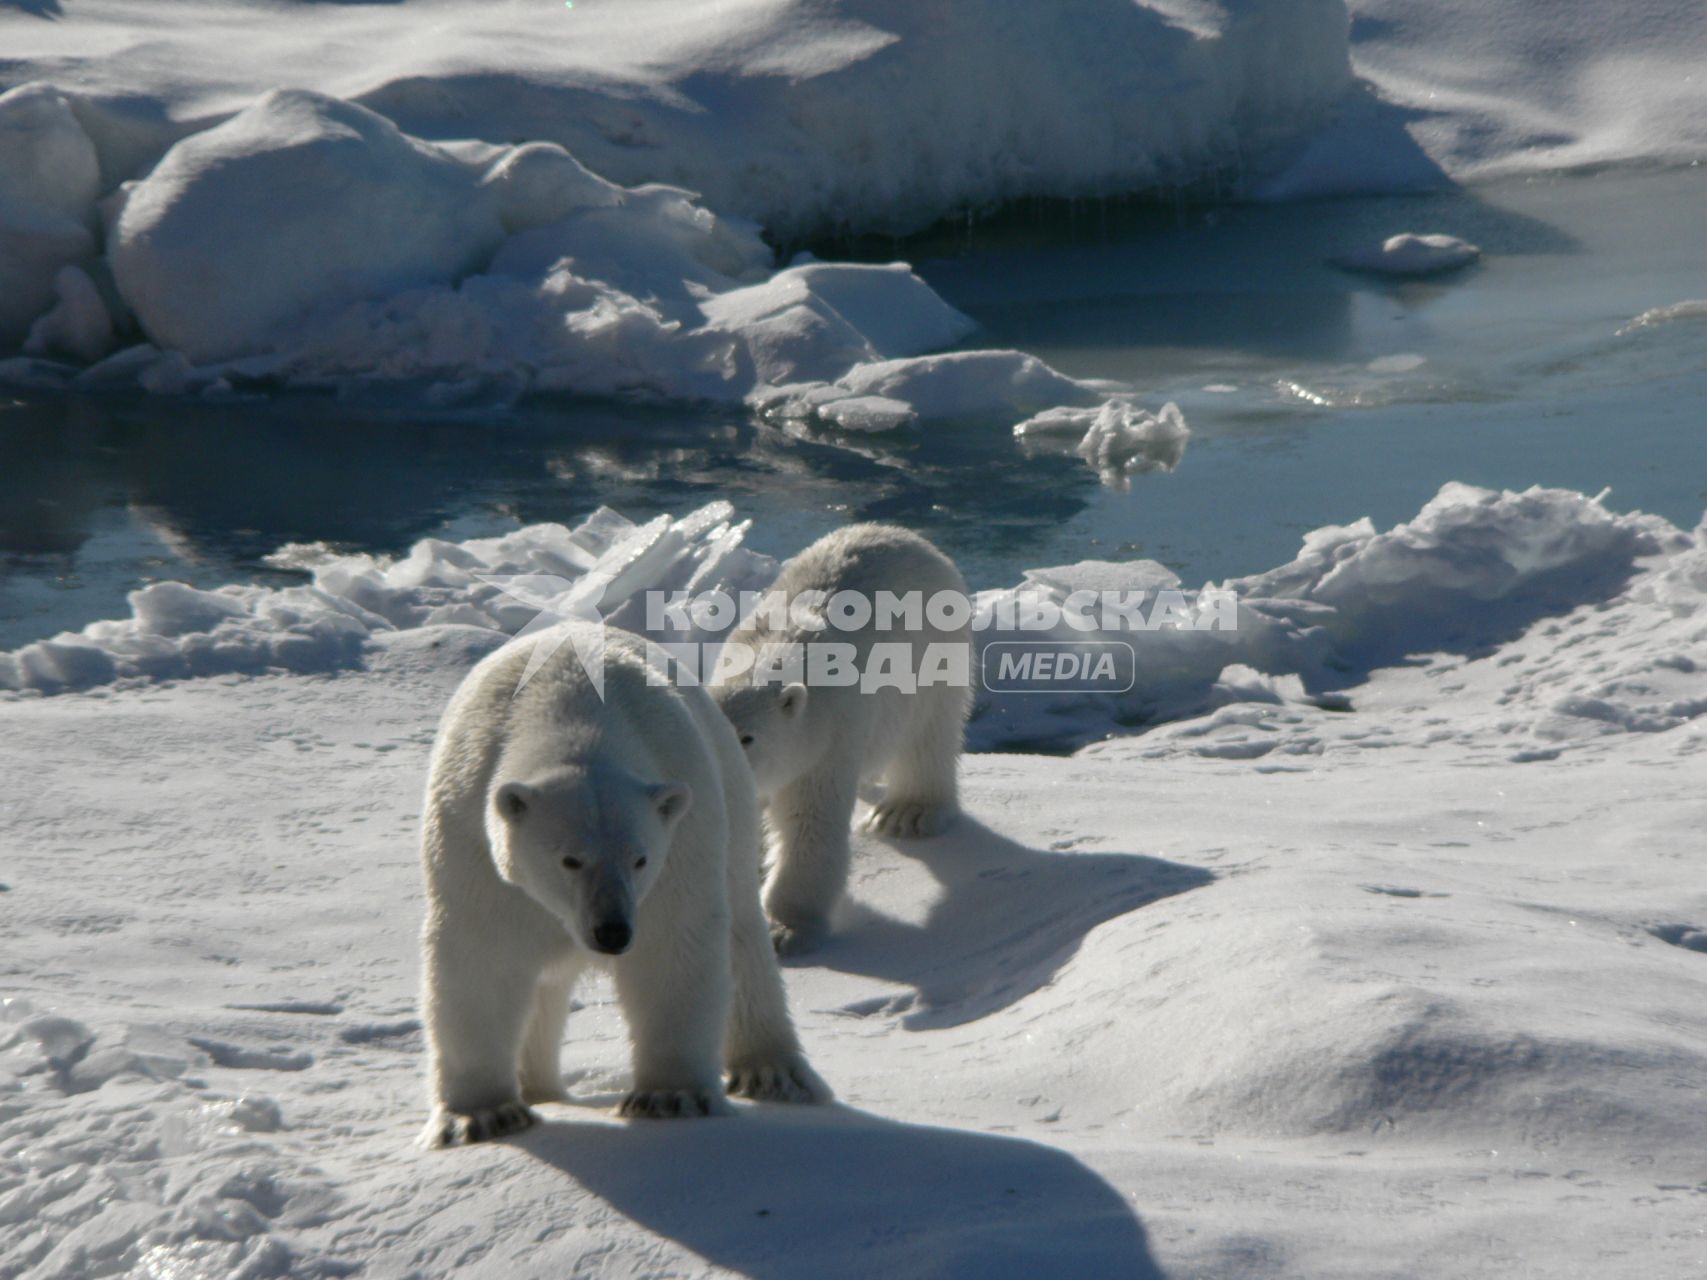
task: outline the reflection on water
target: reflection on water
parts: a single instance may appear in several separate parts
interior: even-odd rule
[[[1612,507],[1646,509],[1693,527],[1707,504],[1707,321],[1686,310],[1670,323],[1626,329],[1637,314],[1707,296],[1707,170],[1554,179],[1418,197],[1172,211],[1148,206],[1091,228],[1052,218],[864,248],[915,260],[930,281],[985,326],[974,343],[1029,348],[1071,374],[1127,381],[1151,408],[1176,399],[1194,434],[1178,472],[1137,477],[1129,495],[1105,490],[1075,457],[1023,456],[1006,421],[927,426],[883,436],[801,436],[727,412],[563,403],[457,418],[302,398],[214,405],[145,397],[56,400],[0,407],[0,648],[125,611],[123,593],[161,576],[199,583],[286,579],[260,560],[283,542],[323,540],[350,549],[398,552],[423,535],[472,538],[539,521],[572,522],[605,503],[638,520],[725,497],[754,522],[753,546],[785,555],[846,519],[895,519],[925,531],[957,558],[974,586],[1012,585],[1022,568],[1089,559],[1160,559],[1190,584],[1263,570],[1291,558],[1306,530],[1367,515],[1383,527],[1409,517],[1449,479],[1512,489],[1539,483],[1595,492],[1610,486]],[[1334,270],[1327,259],[1401,230],[1454,232],[1484,247],[1479,267],[1429,283],[1382,282]]]
[[[286,541],[325,541],[344,548],[394,552],[425,535],[467,539],[541,521],[573,522],[603,503],[639,520],[724,497],[758,521],[750,544],[782,555],[848,519],[896,519],[925,530],[978,574],[1000,582],[1098,496],[1096,479],[1075,459],[1040,459],[1015,466],[1007,439],[980,429],[947,429],[848,449],[732,415],[575,403],[510,411],[495,421],[352,412],[325,401],[297,399],[214,405],[133,398],[56,400],[0,407],[0,648],[126,611],[122,594],[153,578],[174,577],[205,585],[248,580],[297,580],[260,562]]]

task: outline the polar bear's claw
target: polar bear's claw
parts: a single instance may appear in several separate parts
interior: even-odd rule
[[[865,831],[883,836],[895,838],[926,838],[940,835],[949,825],[956,813],[954,806],[937,802],[898,799],[881,801],[874,805],[864,824]]]
[[[778,956],[787,957],[802,955],[816,949],[828,930],[825,925],[816,923],[809,924],[803,923],[792,925],[773,923],[771,929],[772,943]]]
[[[821,1104],[833,1100],[833,1091],[801,1057],[792,1056],[769,1062],[742,1065],[731,1069],[727,1084],[728,1093],[732,1096],[744,1097],[755,1101],[800,1104]]]
[[[495,1139],[523,1131],[536,1123],[538,1118],[532,1110],[517,1101],[463,1113],[439,1112],[432,1118],[423,1137],[423,1145],[434,1148],[450,1147]]]
[[[625,1118],[661,1119],[724,1116],[733,1114],[733,1109],[723,1096],[700,1089],[657,1089],[632,1091],[619,1104],[618,1113]]]

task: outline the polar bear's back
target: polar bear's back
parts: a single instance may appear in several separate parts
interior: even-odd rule
[[[773,588],[792,595],[811,590],[833,591],[847,590],[873,595],[879,591],[966,592],[966,584],[955,564],[927,539],[899,525],[864,523],[846,526],[818,540],[786,563]]]
[[[758,651],[777,645],[826,639],[852,643],[862,656],[877,641],[970,644],[970,609],[966,625],[939,627],[924,604],[941,592],[969,600],[965,581],[952,561],[924,537],[897,525],[869,523],[846,526],[818,540],[786,563],[768,593],[789,603],[787,610],[759,607],[730,638],[731,642],[749,645]],[[829,599],[842,592],[857,593],[873,606],[865,626],[830,632],[794,622],[793,605],[815,593]],[[883,612],[885,593],[900,598],[917,595],[920,606],[903,617],[885,613],[881,625],[873,620]]]

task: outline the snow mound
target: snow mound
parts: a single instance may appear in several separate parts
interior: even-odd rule
[[[109,254],[118,289],[154,342],[200,364],[253,351],[270,331],[317,303],[401,292],[411,286],[448,283],[488,258],[503,238],[496,198],[467,168],[439,150],[407,137],[387,120],[359,106],[303,91],[274,91],[223,124],[185,138],[125,197]]]
[[[1350,270],[1402,278],[1417,278],[1437,275],[1456,270],[1475,262],[1481,257],[1479,247],[1457,237],[1441,233],[1422,234],[1402,233],[1388,238],[1380,246],[1343,255],[1335,260],[1334,264]]]
[[[1624,930],[1460,888],[1416,890],[1350,883],[1329,868],[1296,868],[1283,906],[1271,886],[1218,881],[1207,909],[1199,894],[1167,899],[1092,932],[1046,986],[989,1021],[989,1035],[1022,1025],[1080,1052],[1075,1091],[1086,1097],[1130,1097],[1134,1080],[1146,1082],[1133,1110],[1153,1129],[1206,1134],[1306,1137],[1331,1133],[1368,1142],[1397,1134],[1434,1141],[1568,1145],[1579,1151],[1616,1146],[1632,1135],[1660,1146],[1677,1138],[1679,1123],[1707,1136],[1707,1121],[1680,1116],[1669,1077],[1697,1078],[1707,1070],[1707,1045],[1683,1011],[1691,991],[1652,949],[1633,947]],[[1129,957],[1142,954],[1146,979],[1134,982]],[[1437,962],[1452,954],[1449,976]],[[1537,953],[1556,958],[1539,968]]]
[[[0,94],[0,350],[22,340],[31,323],[54,302],[56,277],[62,266],[91,258],[95,252],[95,203],[101,189],[98,157],[67,96],[48,85],[28,84]]]
[[[1624,733],[1660,733],[1679,728],[1707,714],[1707,664],[1702,657],[1707,641],[1707,528],[1696,530],[1693,545],[1667,559],[1610,600],[1583,607],[1502,653],[1509,680],[1500,691],[1507,710],[1520,712],[1532,723],[1537,758],[1544,758],[1560,744]]]

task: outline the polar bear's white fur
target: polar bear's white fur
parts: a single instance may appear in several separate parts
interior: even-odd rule
[[[883,791],[866,820],[867,829],[889,836],[927,836],[939,833],[958,812],[956,774],[970,701],[970,620],[928,611],[889,617],[883,630],[879,596],[968,599],[964,580],[954,564],[928,540],[902,527],[859,523],[828,534],[785,564],[770,593],[729,638],[713,692],[738,733],[767,806],[774,866],[763,896],[778,949],[786,953],[808,949],[828,930],[830,914],[846,888],[850,856],[849,829],[861,782],[882,782]],[[787,679],[785,657],[824,642],[852,645],[861,671],[882,668],[873,661],[875,645],[903,646],[915,676],[934,666],[937,680],[906,691],[886,684],[827,684],[811,680]],[[815,628],[798,605],[815,599],[830,602],[841,592],[857,593],[873,603],[872,621],[860,629]],[[728,658],[729,650],[755,655],[751,665]],[[954,659],[951,672],[935,662],[946,653]]]
[[[650,683],[646,646],[628,634],[575,621],[500,648],[472,670],[445,712],[431,761],[422,829],[426,883],[423,1017],[429,1049],[433,1114],[422,1140],[435,1146],[499,1136],[534,1122],[527,1104],[564,1097],[558,1061],[572,983],[589,963],[609,964],[633,1042],[633,1085],[620,1110],[631,1117],[718,1114],[730,1112],[718,1068],[727,1066],[729,1093],[774,1101],[823,1101],[831,1095],[800,1052],[759,899],[761,840],[755,787],[735,735],[705,690]],[[578,656],[603,649],[603,700]],[[535,644],[560,646],[538,671],[521,683]]]

